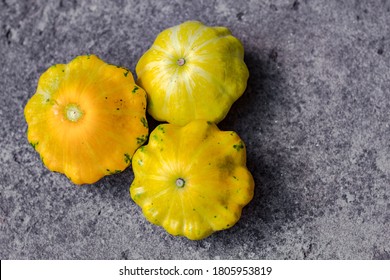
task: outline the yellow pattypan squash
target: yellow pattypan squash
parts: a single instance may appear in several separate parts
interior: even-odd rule
[[[128,166],[136,149],[146,141],[148,133],[148,128],[145,116],[146,104],[146,94],[142,88],[136,85],[129,70],[106,63],[94,55],[78,56],[68,64],[58,64],[51,67],[40,77],[36,92],[28,102],[24,110],[28,128],[28,140],[38,152],[48,169],[63,173],[76,184],[93,183],[106,175],[122,171]]]
[[[161,124],[151,133],[148,145],[141,147],[134,155],[132,163],[135,178],[130,188],[131,197],[142,209],[145,216],[150,222],[163,227],[172,235],[182,235],[194,240],[205,238],[214,232],[232,227],[240,219],[242,208],[253,198],[254,186],[253,177],[246,167],[246,151],[244,143],[234,131],[220,131],[215,124],[201,120],[196,120],[182,127],[171,124]]]
[[[232,35],[228,28],[222,27],[208,27],[197,21],[189,21],[165,30],[158,35],[153,45],[140,59],[136,67],[138,79],[137,83],[144,88],[148,95],[148,112],[157,120],[180,125],[184,125],[195,119],[204,119],[217,123],[225,117],[231,106],[243,93],[246,87],[249,74],[247,67],[244,61],[244,50],[240,41]]]

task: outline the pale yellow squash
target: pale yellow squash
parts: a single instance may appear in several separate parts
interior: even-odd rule
[[[137,150],[133,158],[132,165],[135,177],[130,189],[131,197],[142,209],[146,219],[155,224],[164,227],[171,235],[181,235],[194,240],[205,238],[214,232],[232,227],[240,218],[243,207],[252,199],[254,190],[254,179],[246,167],[246,151],[244,143],[236,133],[231,131],[220,131],[214,123],[198,120],[190,123],[183,127],[171,124],[161,124],[150,135],[149,143]]]
[[[146,95],[143,89],[135,84],[133,77],[129,70],[106,63],[94,55],[78,56],[68,64],[58,64],[51,67],[40,77],[36,92],[28,102],[24,110],[28,128],[28,140],[40,155],[44,163],[49,170],[63,173],[76,184],[93,183],[106,175],[122,171],[130,164],[132,156],[137,148],[146,141],[148,133],[147,121],[145,117],[146,105]]]
[[[138,83],[144,88],[148,95],[148,112],[157,120],[180,125],[184,125],[193,120],[203,119],[217,123],[225,117],[232,105],[243,93],[246,87],[249,74],[247,67],[244,61],[244,50],[240,41],[225,27],[208,27],[197,21],[189,21],[165,30],[158,35],[153,45],[140,59],[136,67],[136,71],[138,78]]]

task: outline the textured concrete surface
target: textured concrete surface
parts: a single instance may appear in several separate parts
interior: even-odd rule
[[[1,0],[0,7],[0,253],[0,259],[291,259],[390,259],[390,138],[390,3],[386,1],[236,1],[111,1],[29,1]],[[134,71],[137,60],[150,45],[161,30],[190,19],[198,19],[209,25],[223,25],[229,27],[245,46],[247,64],[251,75],[246,93],[233,107],[228,116],[219,126],[225,130],[236,130],[248,146],[248,164],[256,183],[255,198],[243,211],[242,219],[231,229],[217,233],[202,241],[193,241],[168,235],[163,229],[150,224],[143,217],[139,207],[129,198],[128,190],[133,178],[131,167],[122,173],[104,178],[94,185],[78,187],[70,183],[63,175],[49,172],[42,164],[38,155],[27,142],[23,109],[28,99],[34,94],[39,76],[53,63],[66,63],[79,54],[93,53],[110,63],[124,66]]]

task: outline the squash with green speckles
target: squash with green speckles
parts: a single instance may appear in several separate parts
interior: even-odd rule
[[[123,171],[131,163],[131,159],[136,149],[146,141],[148,134],[148,128],[145,115],[146,107],[146,94],[143,89],[135,84],[133,77],[129,70],[106,63],[94,55],[86,55],[77,57],[68,64],[58,64],[51,67],[40,77],[36,92],[27,103],[24,112],[28,126],[27,139],[38,152],[49,170],[63,173],[76,184],[93,183],[106,175],[113,174]]]
[[[206,237],[214,232],[232,227],[239,219],[243,208],[252,199],[254,190],[254,179],[246,167],[246,151],[244,143],[236,133],[231,131],[220,131],[215,124],[201,120],[196,120],[182,127],[171,124],[161,124],[151,133],[148,145],[141,147],[134,155],[132,163],[134,174],[134,180],[130,188],[131,197],[142,209],[146,219],[155,224],[164,227],[170,234],[181,235],[193,240],[198,240]]]
[[[227,27],[208,27],[197,21],[189,21],[165,30],[158,35],[153,45],[140,59],[136,67],[138,79],[137,83],[143,87],[148,95],[148,112],[157,120],[180,125],[184,125],[195,119],[205,119],[217,123],[225,117],[233,103],[242,95],[246,87],[249,74],[247,67],[244,61],[244,49],[240,41],[232,35]]]

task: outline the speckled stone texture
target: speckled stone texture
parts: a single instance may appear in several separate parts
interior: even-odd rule
[[[390,259],[390,127],[390,3],[386,1],[236,1],[55,1],[31,1],[1,0],[0,5],[0,243],[0,259]],[[39,76],[52,64],[68,62],[78,55],[93,53],[110,63],[126,67],[134,71],[138,59],[149,48],[157,34],[164,29],[191,19],[201,20],[206,24],[227,26],[244,44],[250,76],[247,91],[234,105],[226,118],[219,126],[225,130],[235,130],[247,144],[247,162],[256,182],[254,199],[244,209],[241,220],[231,229],[219,232],[201,241],[190,241],[185,238],[170,236],[163,229],[146,222],[139,207],[129,198],[129,187],[133,179],[131,168],[120,174],[106,177],[94,185],[76,186],[69,182],[64,175],[48,171],[26,139],[27,126],[23,114],[25,104],[35,91]]]

